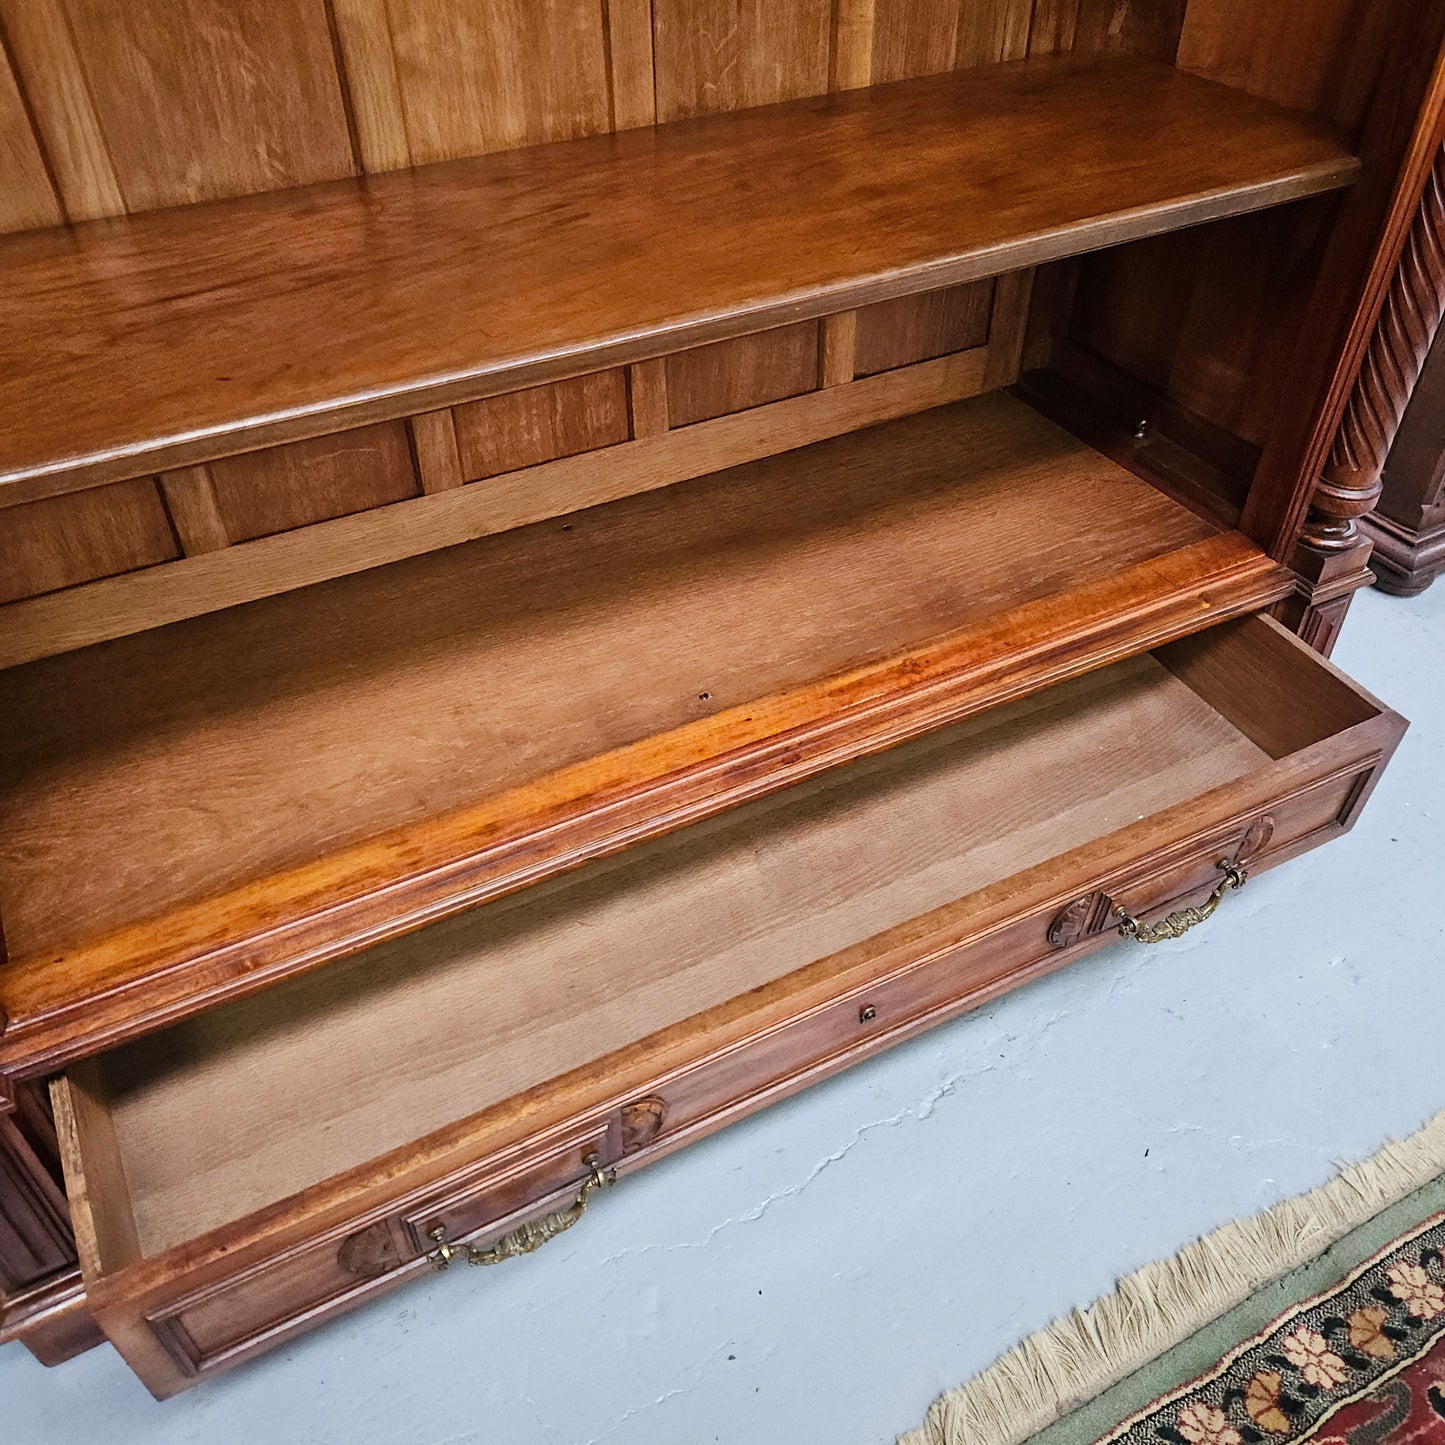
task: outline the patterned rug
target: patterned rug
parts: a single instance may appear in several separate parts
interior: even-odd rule
[[[983,1370],[937,1398],[920,1426],[900,1437],[896,1445],[1291,1445],[1304,1440],[1359,1445],[1445,1445],[1445,1118],[1443,1110],[1415,1133],[1347,1166],[1325,1184],[1222,1227],[1122,1278],[1111,1293],[1027,1336]]]
[[[1309,1439],[1347,1445],[1445,1445],[1445,1216],[1442,1212],[1387,1246],[1333,1287],[1294,1306],[1228,1354],[1206,1374],[1150,1404],[1100,1440],[1099,1445],[1289,1445]]]

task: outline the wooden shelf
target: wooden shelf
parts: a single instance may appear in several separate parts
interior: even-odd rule
[[[16,502],[456,402],[912,292],[964,281],[1345,186],[1359,166],[1319,124],[1153,61],[1056,58],[921,80],[400,173],[7,238],[0,242],[0,502]]]
[[[0,974],[0,1063],[30,1072],[416,927],[558,872],[1286,594],[1291,577],[1237,533],[1219,531],[1007,395],[995,393],[689,482],[364,573],[9,670],[0,697],[0,917],[11,958]]]

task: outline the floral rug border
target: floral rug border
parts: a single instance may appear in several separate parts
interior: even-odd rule
[[[1445,1213],[1438,1213],[1388,1245],[1326,1291],[1291,1306],[1256,1335],[1242,1342],[1207,1372],[1146,1406],[1099,1440],[1098,1445],[1294,1445],[1309,1438],[1340,1409],[1370,1392],[1428,1352],[1445,1334]]]

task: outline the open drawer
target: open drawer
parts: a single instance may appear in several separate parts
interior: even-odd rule
[[[72,1066],[52,1084],[83,1273],[96,1319],[154,1393],[172,1393],[466,1249],[521,1253],[576,1217],[589,1189],[893,1042],[1065,962],[1120,931],[1170,936],[1203,919],[1249,874],[1331,838],[1351,824],[1405,724],[1269,619],[1250,616],[1112,665],[235,1002]]]

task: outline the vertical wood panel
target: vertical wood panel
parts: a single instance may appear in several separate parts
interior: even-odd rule
[[[0,69],[0,229],[112,214],[299,184],[364,169],[373,172],[719,111],[1059,50],[1122,49],[1170,57],[1179,38],[1185,0],[192,0],[183,7],[161,0],[0,0],[0,13],[13,47],[18,92]],[[1350,0],[1309,0],[1307,17],[1233,0],[1193,0],[1183,55],[1193,68],[1294,103],[1319,102],[1322,91],[1342,92],[1335,110],[1357,109],[1378,47],[1370,39],[1364,63],[1343,40]],[[1385,31],[1387,3],[1372,9],[1364,28],[1376,39]],[[29,99],[41,142],[31,135],[21,98]],[[1325,42],[1309,33],[1322,18]]]
[[[988,340],[994,301],[995,281],[984,281],[913,295],[862,308],[858,311],[856,375],[866,376],[951,353],[983,346]]]
[[[819,386],[827,388],[852,381],[856,374],[857,334],[858,313],[854,310],[823,317],[821,325],[821,353],[819,367]]]
[[[1030,311],[1021,366],[1022,371],[1048,366],[1052,359],[1056,340],[1067,333],[1072,319],[1078,284],[1079,265],[1075,257],[1036,267],[1031,294]]]
[[[1071,52],[1074,46],[1080,0],[1035,0],[1029,39],[1029,55],[1044,55]]]
[[[175,559],[180,553],[154,481],[142,478],[0,509],[0,604]]]
[[[80,55],[74,43],[62,0],[0,0],[0,15],[19,82],[29,100],[46,154],[50,160],[68,219],[81,220],[123,213],[125,202],[102,131]]]
[[[412,161],[416,164],[606,132],[610,120],[605,38],[600,0],[389,0],[390,32]]]
[[[611,75],[613,129],[622,130],[653,124],[656,118],[651,0],[608,0],[606,5]]]
[[[832,0],[653,0],[657,121],[771,103],[827,92],[829,83]]]
[[[1085,258],[1081,263],[1072,335],[1074,339],[1156,390],[1167,391],[1177,351],[1178,339],[1190,306],[1192,278],[1198,275],[1204,241],[1202,229],[1194,228]]]
[[[354,166],[325,9],[313,0],[190,0],[182,7],[165,0],[63,0],[64,13],[125,208],[135,210],[206,200],[349,175]],[[29,9],[34,0],[9,0],[7,13]],[[75,103],[70,85],[62,103],[67,110]],[[40,83],[54,84],[48,67]],[[27,90],[34,83],[24,69]],[[37,7],[50,12],[52,0]]]
[[[1197,414],[1258,446],[1265,442],[1276,417],[1277,397],[1260,379],[1283,374],[1290,365],[1305,306],[1319,271],[1334,209],[1327,203],[1306,203],[1283,212],[1244,216],[1209,227],[1202,233],[1199,269],[1188,281],[1189,306],[1183,318],[1170,375],[1170,395]]]
[[[620,367],[493,397],[453,409],[464,477],[470,482],[626,441],[631,434],[626,374]]]
[[[1032,0],[965,0],[959,21],[954,64],[959,69],[1024,58],[1027,54],[1033,7]]]
[[[60,223],[64,217],[5,51],[0,48],[0,231],[11,231]]]
[[[331,0],[332,8],[363,168],[372,173],[405,167],[412,162],[402,92],[392,40],[386,0]]]
[[[988,354],[984,377],[985,388],[992,390],[1012,384],[1020,376],[1028,326],[1034,280],[1034,267],[999,276],[996,283],[988,340]]]
[[[1352,130],[1360,123],[1391,27],[1410,23],[1407,5],[1403,10],[1386,0],[1315,0],[1287,5],[1259,3],[1255,0],[1190,0],[1176,56],[1180,67],[1284,105],[1321,114]]]
[[[245,541],[416,496],[418,488],[405,422],[397,420],[218,460],[208,466],[226,532],[232,541]]]
[[[1027,54],[1035,0],[875,0],[872,79],[877,83],[1024,58]]]
[[[1070,335],[1085,348],[1214,425],[1259,446],[1276,420],[1277,393],[1258,378],[1285,375],[1318,269],[1335,204],[1329,198],[1227,220],[1088,256],[1079,263],[1080,282]]]
[[[872,77],[872,54],[875,25],[875,0],[835,0],[833,27],[830,88],[837,91],[868,86]]]
[[[460,487],[465,481],[453,415],[449,408],[413,416],[410,420],[416,461],[423,492],[430,494]]]
[[[690,349],[666,358],[670,424],[674,428],[728,414],[814,390],[818,386],[820,325],[814,320]]]
[[[628,371],[628,390],[631,424],[631,435],[635,438],[660,435],[668,430],[670,424],[666,382],[666,366],[663,358],[654,358],[629,366]]]
[[[1078,53],[1092,54],[1125,52],[1172,63],[1179,45],[1181,29],[1184,20],[1185,0],[1079,0],[1077,25],[1073,48]]]
[[[165,501],[185,555],[190,556],[221,550],[230,544],[208,468],[202,465],[162,473],[159,480]]]
[[[881,83],[951,70],[954,64],[959,24],[959,0],[875,0],[875,23],[873,43],[872,80]]]

